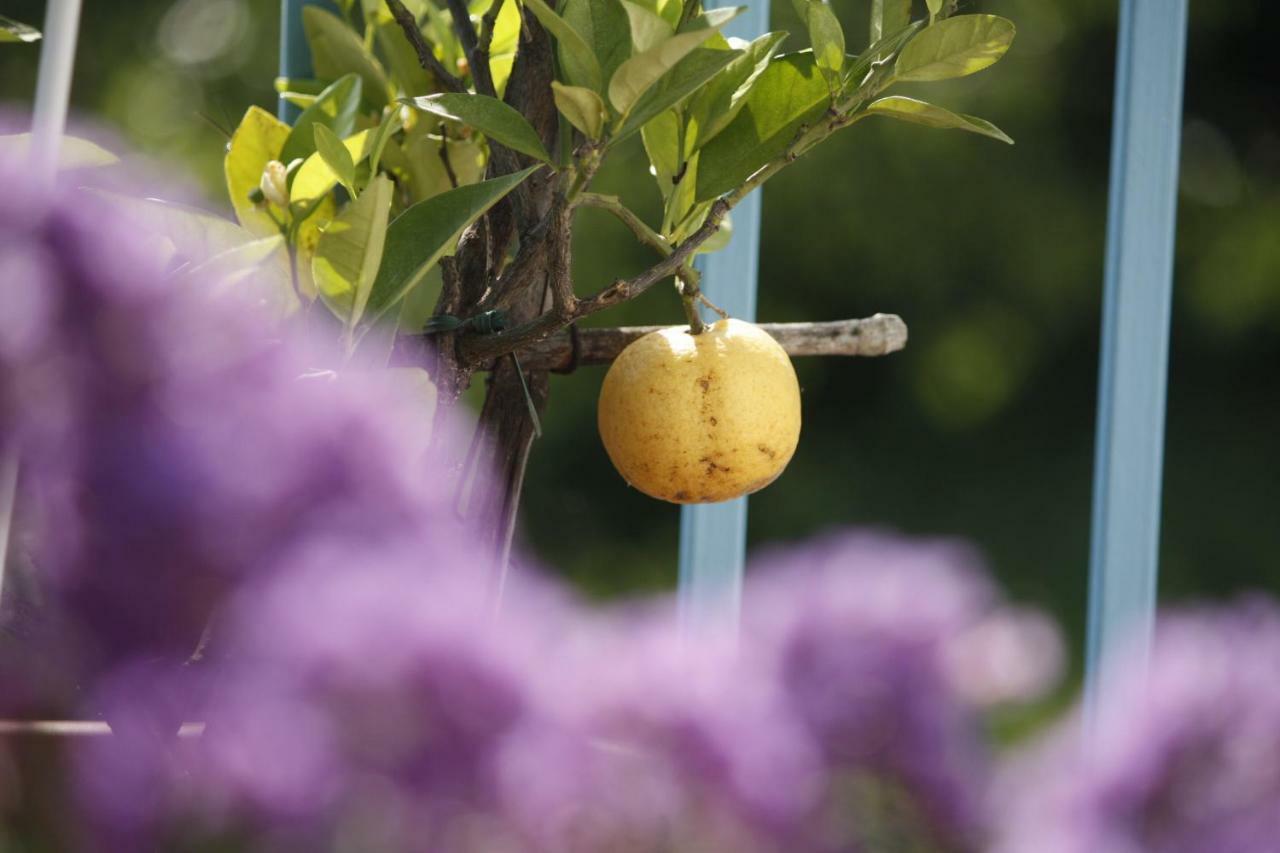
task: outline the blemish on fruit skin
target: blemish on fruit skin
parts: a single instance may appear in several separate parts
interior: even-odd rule
[[[714,416],[709,419],[710,426],[717,426],[718,424],[718,420]]]
[[[674,496],[677,501],[683,501],[688,500],[689,494],[682,490],[676,492]]]
[[[711,374],[706,374],[697,380],[698,384],[701,388],[704,394],[708,393],[713,375]]]
[[[776,458],[777,454],[775,450],[764,444],[757,445],[757,449],[761,454],[765,455],[769,458],[772,459]]]

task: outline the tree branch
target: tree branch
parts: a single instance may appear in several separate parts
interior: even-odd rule
[[[467,91],[461,80],[446,69],[435,56],[430,46],[425,40],[412,13],[406,8],[400,0],[386,0],[386,4],[408,40],[414,49],[421,67],[436,78],[440,85],[451,92],[458,93]]]
[[[898,315],[876,314],[868,318],[825,322],[761,324],[762,328],[779,342],[790,356],[797,357],[825,356],[864,357],[884,356],[904,349],[908,339],[907,326]],[[565,371],[581,365],[601,365],[611,363],[626,346],[643,336],[665,327],[657,326],[580,329],[577,333],[576,353],[573,334],[563,331],[518,350],[521,363],[531,370]]]

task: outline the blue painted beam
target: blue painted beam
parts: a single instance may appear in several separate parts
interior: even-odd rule
[[[294,79],[305,79],[312,76],[312,58],[303,27],[301,10],[303,6],[316,5],[338,13],[337,7],[327,0],[281,0],[281,13],[279,67],[279,76]],[[291,123],[299,116],[301,110],[279,97],[277,111],[281,120]]]
[[[1086,663],[1087,714],[1091,730],[1101,715],[1112,712],[1111,667],[1121,649],[1145,662],[1155,620],[1170,316],[1188,0],[1121,0],[1119,18],[1096,446]]]
[[[687,633],[713,632],[722,636],[736,637],[746,548],[748,498],[744,497],[723,503],[682,507],[679,556],[679,606],[682,625]],[[739,203],[732,213],[733,237],[726,249],[699,258],[703,292],[736,319],[755,321],[762,194],[758,190]],[[752,0],[748,10],[728,25],[724,34],[750,40],[769,30],[769,0]],[[724,0],[706,3],[707,7],[735,5]]]

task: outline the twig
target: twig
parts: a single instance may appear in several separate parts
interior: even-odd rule
[[[493,81],[490,64],[490,51],[497,18],[503,7],[505,0],[492,0],[491,5],[482,18],[479,39],[474,51],[474,58],[468,58],[471,63],[473,78],[476,82],[477,90],[493,97],[497,97],[496,87]]]
[[[441,140],[439,150],[439,155],[452,188],[458,188],[458,180],[449,158],[448,149],[448,137],[442,126]]]
[[[446,69],[435,56],[430,46],[425,40],[414,16],[403,4],[400,0],[386,0],[387,6],[413,48],[422,67],[434,76],[442,87],[454,93],[465,92],[466,88],[461,80]]]
[[[760,324],[762,328],[777,340],[790,355],[796,357],[824,356],[869,357],[883,356],[902,350],[907,343],[908,331],[905,323],[898,315],[876,314],[868,318],[827,322]],[[664,328],[659,326],[578,329],[576,351],[570,332],[561,332],[519,350],[521,362],[527,370],[563,371],[574,365],[599,365],[611,363],[625,347],[645,334]]]

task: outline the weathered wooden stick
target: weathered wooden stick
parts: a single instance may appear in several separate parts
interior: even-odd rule
[[[898,315],[876,314],[868,318],[829,322],[761,324],[762,328],[776,339],[791,356],[883,356],[905,348],[908,336],[906,324]],[[576,359],[573,334],[562,332],[518,350],[521,363],[531,370],[567,371],[578,365],[600,365],[612,362],[625,347],[640,337],[663,327],[655,326],[580,329],[577,333]]]

